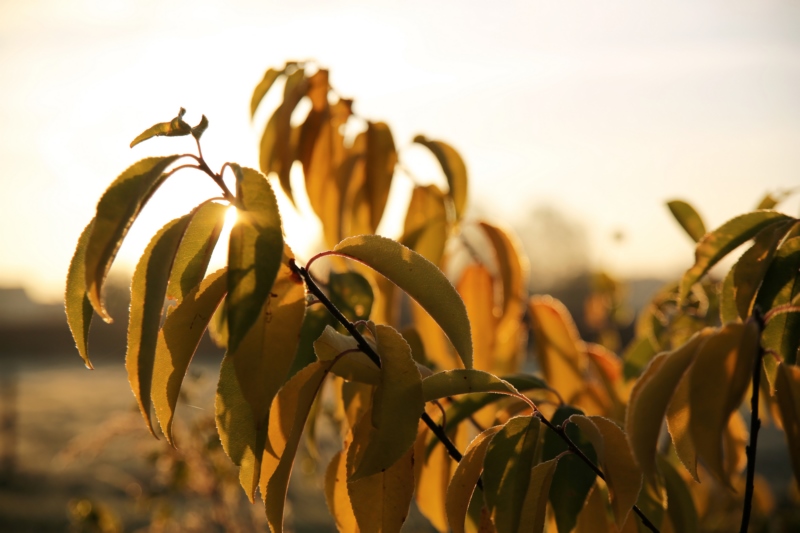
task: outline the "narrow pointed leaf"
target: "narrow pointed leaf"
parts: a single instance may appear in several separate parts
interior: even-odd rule
[[[237,178],[238,219],[230,234],[228,261],[228,277],[229,289],[227,299],[229,350],[235,351],[247,332],[255,323],[269,295],[280,266],[284,247],[280,217],[275,196],[266,178],[256,170],[230,164]]]
[[[558,462],[558,457],[535,465],[531,471],[526,495],[523,503],[520,520],[519,533],[542,533],[544,529],[549,492]]]
[[[333,250],[337,254],[355,259],[367,265],[393,282],[421,305],[440,326],[453,344],[467,369],[472,367],[472,347],[469,320],[462,300],[450,282],[438,268],[420,255],[393,240],[374,235],[361,235],[343,240]]]
[[[629,531],[638,531],[635,525],[629,529],[611,529],[607,515],[606,506],[602,492],[596,483],[587,498],[584,508],[581,510],[577,518],[575,533],[610,533],[613,531],[621,531],[621,533],[626,533]]]
[[[683,276],[680,283],[679,297],[681,301],[685,300],[694,284],[712,267],[729,253],[764,229],[773,224],[789,220],[792,218],[775,211],[764,210],[749,213],[733,218],[715,230],[708,233],[698,242],[695,253],[695,263]]]
[[[686,371],[674,389],[673,395],[669,403],[666,415],[667,427],[676,453],[680,461],[696,482],[700,482],[697,469],[697,451],[690,430],[690,417],[691,413],[690,402],[690,383],[691,372]]]
[[[447,519],[453,533],[465,533],[465,519],[472,496],[482,473],[485,455],[492,438],[504,426],[494,426],[484,431],[474,438],[464,452],[463,457],[456,468],[447,490],[446,503]]]
[[[472,329],[473,364],[476,369],[495,372],[494,350],[497,337],[497,318],[495,314],[494,293],[494,280],[485,265],[473,264],[465,268],[456,286],[457,290],[462,297]]]
[[[510,383],[487,372],[473,369],[456,369],[435,373],[424,379],[422,383],[424,401],[428,402],[455,395],[473,393],[482,393],[493,392],[515,396],[520,394]]]
[[[418,186],[413,189],[411,198],[406,214],[403,236],[400,240],[402,244],[412,249],[436,265],[440,265],[444,250],[449,228],[447,216],[447,211],[444,201],[444,194],[434,185]]]
[[[126,170],[110,185],[101,198],[98,204],[93,226],[86,248],[85,265],[87,294],[94,309],[107,323],[112,321],[105,308],[101,296],[102,286],[112,262],[129,228],[149,198],[165,178],[163,174],[167,167],[181,156],[174,156],[148,158],[137,162]]]
[[[131,148],[144,141],[153,137],[160,136],[185,136],[193,133],[192,128],[182,118],[185,113],[185,109],[181,108],[176,118],[169,122],[159,123],[149,128],[136,137],[130,144]]]
[[[324,307],[320,306],[314,306],[306,309],[305,317],[300,332],[300,336],[294,360],[287,376],[287,380],[303,368],[317,360],[314,350],[313,344],[320,336],[326,327],[334,323],[334,319]]]
[[[367,140],[366,163],[366,188],[369,201],[372,227],[377,228],[386,205],[397,159],[397,154],[392,134],[388,125],[382,122],[368,122],[366,136]]]
[[[127,338],[126,367],[130,384],[138,403],[142,414],[151,432],[155,436],[150,418],[151,388],[158,334],[170,271],[180,240],[191,218],[187,215],[167,224],[154,236],[145,250],[134,271],[131,287],[131,300]]]
[[[69,327],[80,355],[83,359],[87,368],[93,368],[88,355],[88,334],[93,312],[92,306],[86,293],[85,257],[87,245],[94,222],[93,219],[85,228],[79,238],[77,246],[69,267],[66,284],[65,299],[65,311]]]
[[[776,396],[781,414],[796,483],[800,484],[800,367],[784,364],[779,365],[776,380]]]
[[[448,524],[446,506],[446,495],[448,487],[457,464],[449,455],[443,445],[435,446],[432,452],[427,453],[427,448],[438,440],[424,425],[415,442],[415,469],[416,486],[415,495],[416,503],[420,511],[437,531],[444,533],[448,531]]]
[[[191,133],[193,137],[197,140],[199,140],[207,128],[208,128],[209,122],[206,116],[202,114],[201,121],[197,125],[191,128]]]
[[[659,456],[659,469],[662,473],[667,496],[667,512],[675,531],[690,533],[696,533],[698,529],[699,519],[692,495],[686,483],[674,466],[661,456]]]
[[[400,334],[389,326],[377,325],[378,352],[381,358],[381,378],[374,395],[373,401],[372,422],[373,430],[363,454],[350,479],[350,482],[378,473],[392,465],[413,445],[417,434],[418,420],[424,409],[421,377],[411,355],[410,348]]]
[[[513,418],[492,438],[487,450],[484,465],[483,480],[485,501],[493,522],[498,531],[516,532],[520,525],[520,517],[531,478],[531,471],[540,439],[540,422],[538,418],[525,416]]]
[[[693,206],[684,201],[678,200],[668,201],[667,205],[674,217],[686,232],[695,242],[699,242],[706,233],[706,229],[702,219]]]
[[[279,70],[271,68],[266,71],[263,78],[256,87],[251,98],[250,109],[251,119],[255,114],[257,109],[266,94],[281,74],[283,74],[283,70]]]
[[[177,251],[170,276],[166,298],[179,301],[202,281],[212,254],[221,232],[228,206],[211,202],[200,205],[194,212]]]
[[[339,531],[356,531],[356,519],[348,493],[346,461],[349,444],[345,448],[334,455],[326,470],[325,479],[325,495],[328,508],[335,521]]]
[[[800,293],[800,237],[794,237],[787,240],[779,249],[766,274],[756,299],[756,303],[763,311],[791,303]],[[776,351],[787,364],[796,364],[798,349],[800,345],[800,313],[785,313],[774,316],[767,324],[762,336],[762,344],[765,349]]]
[[[154,364],[152,386],[152,397],[154,409],[164,434],[170,444],[175,444],[172,433],[172,425],[175,409],[183,380],[191,360],[214,312],[224,297],[227,289],[226,269],[221,269],[210,275],[192,291],[187,294],[168,316],[158,336]]]
[[[467,199],[467,190],[468,182],[466,165],[461,157],[455,149],[449,145],[441,141],[429,140],[419,134],[414,140],[414,142],[421,144],[430,150],[436,158],[441,166],[449,185],[449,194],[453,201],[457,220],[462,217],[466,207]]]

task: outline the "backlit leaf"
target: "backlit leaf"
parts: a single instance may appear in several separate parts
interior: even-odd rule
[[[228,293],[227,300],[229,351],[235,351],[249,329],[254,325],[269,295],[280,266],[284,247],[280,217],[275,196],[266,178],[257,171],[231,164],[237,179],[238,218],[230,234],[228,261]]]
[[[514,396],[519,394],[511,384],[487,372],[473,369],[456,369],[435,373],[425,378],[422,383],[424,401],[428,402],[451,396],[462,394],[494,392]]]
[[[126,367],[131,388],[136,398],[141,412],[151,432],[155,436],[150,418],[151,388],[157,341],[170,271],[181,238],[190,220],[189,214],[167,224],[153,237],[136,266],[131,283],[131,299],[127,337]]]
[[[690,377],[691,373],[687,371],[683,374],[674,390],[673,396],[669,403],[666,415],[667,427],[678,458],[696,482],[700,482],[697,471],[697,451],[690,430],[689,424],[691,411],[690,406]]]
[[[595,483],[596,475],[576,456],[572,454],[566,454],[560,458],[550,486],[549,499],[555,515],[558,533],[567,533],[575,527],[577,518],[591,489]],[[546,430],[542,454],[542,461],[553,459],[567,450],[567,446],[555,432]],[[565,429],[566,433],[575,444],[591,461],[596,463],[597,457],[595,452],[589,441],[585,438],[574,424],[566,424]],[[563,405],[558,408],[550,418],[551,423],[555,425],[562,425],[570,416],[584,414],[580,410],[568,405]]]
[[[706,329],[697,334],[686,344],[671,352],[662,353],[653,358],[645,371],[633,387],[630,397],[625,423],[625,429],[633,455],[642,471],[646,481],[652,484],[657,484],[657,473],[655,461],[658,437],[667,408],[682,377],[694,360],[698,350],[712,334],[714,330]]]
[[[494,291],[493,278],[485,266],[478,264],[471,264],[464,269],[456,287],[464,303],[472,329],[473,364],[476,369],[487,371],[498,371],[494,367],[494,350],[496,338],[496,327],[497,319],[494,312]]]
[[[449,187],[449,195],[453,201],[457,219],[461,218],[465,210],[467,201],[467,190],[468,182],[466,166],[462,158],[454,148],[447,144],[441,141],[429,140],[421,135],[415,137],[414,142],[421,144],[430,150],[436,158],[441,166],[447,180]]]
[[[387,201],[397,159],[397,155],[393,138],[388,125],[382,122],[368,122],[366,134],[367,143],[366,158],[366,193],[369,200],[372,227],[377,228],[382,217]]]
[[[446,207],[444,201],[444,194],[434,185],[414,187],[405,218],[403,235],[400,240],[402,244],[412,249],[436,265],[440,266],[449,230]]]
[[[268,523],[272,533],[282,533],[284,509],[290,475],[299,443],[310,409],[331,366],[330,362],[316,362],[304,368],[289,380],[274,399],[270,411],[268,440],[264,453],[260,478],[260,489],[264,498]]]
[[[136,163],[123,172],[108,188],[99,201],[93,225],[86,248],[85,265],[87,294],[94,309],[106,323],[112,321],[105,308],[101,296],[101,289],[112,262],[129,228],[149,198],[165,178],[164,170],[181,156],[172,156],[148,158]]]
[[[191,128],[191,134],[195,139],[199,140],[207,128],[209,124],[209,122],[206,116],[202,114],[201,120],[197,125]]]
[[[550,489],[557,465],[559,459],[555,458],[537,464],[531,471],[526,495],[524,500],[519,523],[519,533],[541,533],[544,529],[546,517],[546,512]]]
[[[283,70],[279,70],[271,68],[266,71],[263,78],[256,87],[252,95],[250,107],[251,119],[255,114],[256,110],[266,94],[281,74],[283,74]]]
[[[715,230],[708,233],[698,242],[695,253],[695,263],[683,276],[680,283],[679,300],[684,301],[688,295],[692,286],[712,267],[729,253],[770,225],[792,219],[786,215],[775,211],[764,210],[749,213],[733,218]]]
[[[172,268],[167,291],[167,298],[179,301],[202,281],[212,254],[222,229],[227,206],[208,201],[195,209],[191,215],[191,219],[178,248]]]
[[[408,345],[399,333],[389,326],[377,325],[377,351],[381,358],[381,378],[373,396],[372,429],[368,443],[359,462],[350,479],[351,482],[378,473],[392,465],[412,447],[417,434],[418,420],[424,409],[422,382]]]
[[[778,404],[780,410],[787,441],[796,483],[800,484],[800,367],[782,363],[778,368],[775,387]]]
[[[679,200],[667,201],[667,205],[675,218],[682,227],[695,242],[699,242],[706,233],[706,229],[701,217],[693,207],[685,201]]]
[[[736,296],[736,291],[734,283],[735,268],[731,268],[723,280],[720,286],[719,295],[720,319],[721,323],[725,324],[729,322],[736,322],[740,320],[739,312],[737,307]]]
[[[159,123],[149,128],[136,137],[130,144],[131,148],[144,141],[153,137],[160,136],[184,136],[192,133],[192,127],[184,121],[182,117],[185,113],[185,108],[180,108],[178,116],[169,122]]]
[[[228,335],[227,326],[227,304],[223,301],[221,305],[216,310],[209,323],[208,328],[209,336],[216,346],[220,348],[227,348]]]
[[[579,415],[572,415],[569,420],[581,429],[583,435],[590,441],[596,452],[599,460],[599,466],[605,476],[605,481],[608,487],[611,504],[617,526],[621,528],[627,519],[630,512],[637,500],[642,483],[642,475],[635,462],[625,435],[619,427],[609,419],[597,416],[586,417]]]
[[[494,426],[484,431],[474,438],[464,452],[463,457],[456,468],[447,490],[446,499],[446,508],[448,522],[453,533],[464,533],[465,519],[470,502],[483,469],[485,455],[492,438],[504,426]]]
[[[789,304],[800,292],[800,237],[794,237],[787,240],[778,250],[766,274],[756,299],[756,303],[763,311],[782,305]],[[776,315],[767,323],[762,336],[762,346],[767,350],[775,350],[787,364],[796,364],[798,349],[800,345],[800,313],[786,313]]]
[[[307,308],[304,320],[300,332],[300,336],[294,361],[289,371],[287,378],[289,378],[306,366],[317,360],[314,350],[313,344],[319,337],[328,325],[333,324],[334,320],[328,311],[321,305],[318,305]]]
[[[341,356],[331,372],[349,381],[356,381],[373,385],[378,385],[381,380],[381,370],[372,362],[368,356],[359,350],[358,343],[355,338],[338,332],[330,326],[326,326],[319,338],[314,343],[314,350],[320,361],[329,361]],[[351,352],[343,355],[347,351]]]
[[[369,266],[393,282],[421,305],[440,326],[453,344],[467,369],[472,367],[472,351],[470,327],[465,307],[460,297],[449,281],[437,267],[420,255],[393,240],[374,235],[361,235],[343,240],[333,250],[337,254],[355,259]]]
[[[363,454],[367,453],[371,436],[374,431],[371,423],[372,415],[368,410],[357,423],[354,429],[353,441],[348,449],[347,460],[348,471],[351,475],[347,488],[355,517],[361,532],[368,533],[398,533],[407,517],[414,490],[414,448],[410,446],[405,453],[384,470],[354,480],[356,464],[363,464]]]
[[[484,464],[483,481],[485,501],[493,522],[498,531],[517,531],[520,525],[520,517],[531,478],[531,473],[540,439],[540,422],[538,418],[526,416],[513,418],[492,438],[487,450]]]
[[[93,368],[88,355],[88,334],[93,312],[92,306],[86,293],[86,276],[85,271],[86,265],[85,261],[86,249],[94,221],[93,219],[85,228],[81,234],[69,267],[66,284],[65,299],[65,310],[69,327],[80,355],[83,359],[87,368]]]
[[[733,411],[738,408],[749,385],[759,344],[759,329],[752,319],[745,324],[731,323],[726,325],[706,340],[699,348],[690,374],[690,431],[700,459],[704,462],[711,473],[724,483],[727,483],[723,461],[722,446],[723,432]]]
[[[348,532],[355,532],[357,527],[356,520],[348,492],[346,464],[346,459],[349,442],[344,449],[334,455],[326,470],[325,479],[325,489],[326,503],[339,531]]]
[[[612,530],[609,525],[604,498],[599,486],[595,484],[587,498],[586,503],[577,518],[575,533],[611,533]],[[621,533],[625,533],[624,529]]]
[[[172,426],[175,408],[186,371],[213,314],[227,291],[226,269],[221,269],[210,275],[193,290],[186,295],[168,316],[158,336],[154,363],[152,383],[152,399],[155,412],[168,442],[174,445]]]
[[[435,446],[438,440],[424,425],[415,442],[415,468],[416,486],[415,495],[416,503],[420,511],[430,522],[435,529],[443,533],[448,531],[448,525],[446,505],[446,492],[457,464],[449,455],[446,449],[441,445]],[[432,452],[427,453],[427,449],[433,446]]]

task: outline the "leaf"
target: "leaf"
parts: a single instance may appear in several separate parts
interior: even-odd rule
[[[202,281],[223,226],[227,206],[211,202],[202,204],[191,213],[191,220],[183,236],[175,256],[167,289],[167,299],[179,301]]]
[[[470,327],[465,307],[460,297],[449,281],[437,267],[415,252],[390,239],[374,235],[361,235],[343,240],[333,249],[334,253],[362,262],[387,278],[403,290],[423,307],[440,326],[453,344],[467,369],[472,367],[472,351]]]
[[[472,330],[473,363],[476,368],[486,371],[497,371],[494,367],[494,350],[496,338],[496,329],[497,319],[494,312],[494,288],[492,276],[485,266],[478,264],[471,264],[465,268],[457,284],[457,289],[465,305]]]
[[[166,319],[158,337],[155,355],[152,382],[152,397],[154,409],[166,439],[170,444],[175,445],[172,430],[174,413],[183,380],[190,362],[201,340],[210,319],[224,297],[227,289],[226,269],[221,269],[211,274],[183,298]]]
[[[178,115],[169,122],[159,123],[149,128],[136,137],[130,144],[131,148],[144,141],[153,137],[160,136],[183,136],[192,134],[192,129],[182,118],[187,110],[180,108]]]
[[[706,233],[706,229],[702,219],[693,206],[682,200],[673,200],[666,203],[668,207],[675,218],[688,235],[696,242],[700,241]]]
[[[428,402],[460,394],[494,392],[518,397],[519,393],[510,383],[487,372],[473,369],[456,369],[434,373],[423,380],[422,385],[424,401]]]
[[[398,533],[407,516],[414,490],[414,462],[413,447],[409,447],[407,451],[385,470],[354,480],[356,464],[363,464],[362,454],[368,453],[370,435],[374,432],[371,422],[372,414],[368,410],[355,425],[353,440],[348,450],[347,459],[348,472],[351,476],[347,487],[354,513],[360,531],[366,533],[378,532],[387,533]]]
[[[729,323],[713,335],[699,348],[690,376],[690,432],[699,457],[705,464],[711,473],[723,483],[727,483],[722,455],[722,437],[730,416],[739,406],[750,383],[756,356],[759,348],[759,328],[752,319],[745,324]]]
[[[349,446],[349,441],[343,450],[336,453],[327,467],[325,477],[325,495],[328,508],[335,521],[338,530],[346,532],[356,531],[357,524],[348,492],[346,464],[347,451]]]
[[[534,334],[536,350],[543,375],[548,385],[558,391],[567,403],[583,391],[583,380],[587,362],[582,353],[585,349],[572,319],[564,305],[559,301],[547,296],[533,296],[529,302],[529,311],[531,319],[531,328]]]
[[[269,294],[281,264],[282,254],[284,248],[281,223],[275,196],[266,178],[257,171],[230,164],[237,179],[238,218],[230,234],[228,261],[228,294],[227,299],[229,350],[234,352],[245,335],[256,321]]]
[[[758,234],[752,247],[745,251],[733,268],[734,273],[733,277],[734,291],[738,316],[745,320],[750,316],[752,307],[758,290],[771,263],[781,241],[794,224],[794,221],[770,226]]]
[[[85,255],[90,234],[94,223],[94,218],[84,229],[81,234],[69,267],[66,284],[65,297],[65,311],[69,327],[80,355],[83,359],[87,368],[93,369],[88,353],[88,334],[92,316],[92,306],[86,293]]]
[[[604,498],[599,486],[595,484],[587,498],[585,505],[578,515],[576,526],[575,533],[604,533],[613,531],[609,525]],[[634,530],[638,531],[634,525]]]
[[[467,196],[467,187],[468,183],[466,167],[462,158],[454,148],[447,144],[441,141],[429,140],[421,135],[414,137],[414,142],[421,144],[430,150],[436,158],[441,166],[449,185],[449,195],[453,201],[457,220],[461,219],[466,208]]]
[[[766,274],[762,285],[756,297],[756,304],[763,310],[767,310],[790,303],[800,292],[800,237],[794,237],[787,240],[778,250]],[[796,313],[777,314],[767,323],[762,336],[762,345],[765,350],[773,350],[778,353],[787,364],[796,364],[798,348],[800,347],[800,314]]]
[[[678,458],[696,482],[700,482],[697,470],[697,451],[692,438],[689,424],[691,412],[690,403],[690,372],[686,371],[680,379],[669,403],[666,415],[667,427]]]
[[[397,154],[391,131],[388,125],[383,122],[368,122],[366,134],[366,193],[369,200],[372,227],[377,228],[382,217],[387,201],[397,159]]]
[[[780,200],[776,198],[771,194],[767,193],[759,203],[756,208],[758,210],[770,210],[776,207]]]
[[[660,455],[658,461],[659,469],[662,473],[667,496],[667,512],[675,531],[690,533],[696,533],[698,529],[699,519],[692,495],[686,483],[672,464]]]
[[[209,336],[217,347],[226,349],[227,347],[228,336],[227,325],[227,304],[223,301],[221,305],[216,310],[209,323],[208,328]]]
[[[242,392],[253,410],[257,428],[263,427],[267,420],[269,409],[274,397],[285,381],[289,370],[294,360],[305,311],[305,290],[301,279],[292,272],[285,264],[281,264],[277,277],[258,319],[235,349],[229,349],[228,353],[232,358]]]
[[[397,461],[413,445],[417,432],[418,420],[424,410],[422,382],[408,345],[399,333],[389,326],[377,325],[377,351],[381,358],[381,380],[374,393],[372,409],[372,431],[367,445],[363,452],[362,458],[349,479],[352,482],[385,470]]]
[[[764,229],[775,223],[791,220],[791,218],[779,212],[764,210],[766,211],[756,211],[733,218],[715,230],[708,233],[698,242],[695,253],[695,263],[683,276],[680,283],[679,300],[685,301],[692,287],[708,270],[729,253]]]
[[[531,471],[528,487],[521,513],[519,533],[527,532],[540,533],[544,530],[549,491],[559,459],[555,458],[537,464]]]
[[[698,350],[714,332],[710,329],[706,329],[693,336],[687,343],[673,351],[658,354],[651,362],[632,389],[626,414],[625,429],[632,452],[648,483],[657,485],[656,454],[656,447],[663,419],[678,384],[686,371],[695,359]]]
[[[180,240],[191,218],[187,215],[167,224],[152,238],[135,268],[131,285],[131,298],[127,338],[126,367],[130,385],[149,430],[155,436],[150,417],[151,389],[153,370],[159,329],[170,271]]]
[[[418,253],[436,265],[440,266],[449,230],[449,227],[443,193],[434,185],[414,187],[406,214],[403,233],[400,242]]]
[[[465,519],[470,502],[482,472],[485,455],[492,438],[504,426],[494,426],[477,435],[465,450],[462,459],[458,464],[447,488],[446,501],[447,520],[453,533],[464,533]]]
[[[572,454],[566,454],[560,458],[550,487],[549,499],[554,512],[558,533],[567,533],[575,527],[577,518],[591,489],[595,483],[596,475],[576,456]],[[567,446],[555,432],[548,430],[545,434],[542,456],[542,461],[554,459],[567,450]],[[565,430],[568,436],[575,444],[591,461],[596,463],[597,457],[593,448],[589,442],[581,433],[575,425],[566,424]],[[584,414],[580,410],[568,405],[562,405],[556,409],[550,420],[553,425],[562,425],[571,416]]]
[[[266,71],[263,78],[256,87],[251,98],[250,108],[251,118],[255,116],[256,110],[266,94],[280,75],[284,74],[284,70],[279,70],[271,68]]]
[[[197,125],[191,128],[191,133],[194,138],[199,141],[199,140],[207,128],[209,124],[209,122],[206,116],[202,114],[201,120]]]
[[[316,362],[304,368],[285,384],[273,401],[270,411],[268,441],[264,453],[260,478],[260,488],[264,498],[268,523],[272,533],[283,533],[283,515],[289,479],[300,439],[308,414],[332,363],[328,362]]]
[[[320,306],[314,306],[306,309],[306,313],[300,333],[300,336],[294,360],[287,376],[287,379],[291,377],[301,369],[317,360],[314,350],[313,344],[319,337],[327,326],[334,323],[334,319],[324,307]]]
[[[731,268],[723,280],[719,290],[719,298],[720,320],[723,325],[730,322],[736,322],[740,320],[736,299],[736,290],[734,284],[734,280],[735,268]]]
[[[342,313],[346,318],[352,322],[369,319],[375,297],[372,288],[368,280],[356,272],[335,273],[331,272],[329,277],[328,288],[330,300]]]
[[[800,484],[800,367],[784,364],[778,366],[775,389],[775,393],[780,411],[787,440],[791,461],[796,483]]]
[[[624,525],[632,508],[636,503],[642,483],[642,475],[635,462],[625,435],[619,427],[609,419],[597,416],[586,417],[581,415],[571,415],[568,420],[579,427],[583,434],[591,443],[599,459],[599,465],[605,476],[616,525],[620,528]]]
[[[415,472],[416,486],[415,495],[416,503],[420,511],[437,531],[444,533],[448,531],[448,526],[446,504],[446,496],[448,487],[457,464],[449,455],[444,446],[435,446],[429,454],[427,450],[439,440],[420,422],[422,428],[415,442]],[[427,436],[431,436],[428,442]]]
[[[484,462],[483,483],[486,504],[493,522],[498,531],[509,532],[517,531],[520,525],[520,516],[526,496],[539,440],[540,422],[538,418],[527,416],[513,418],[492,438],[487,450]]]
[[[339,333],[330,326],[326,326],[319,338],[314,343],[314,350],[320,361],[331,361],[339,356],[337,364],[332,368],[332,373],[350,381],[355,381],[372,385],[378,385],[381,381],[381,370],[371,361],[367,355],[360,351],[356,339],[350,336]],[[343,355],[346,351],[353,351]]]
[[[624,352],[622,356],[623,362],[623,378],[628,381],[639,376],[650,361],[656,355],[656,351],[649,336],[644,336],[637,339],[633,339]]]
[[[112,262],[129,228],[147,201],[166,177],[163,173],[167,167],[181,156],[175,155],[142,159],[124,171],[107,189],[98,203],[94,222],[86,249],[85,269],[87,294],[94,309],[103,320],[109,323],[112,321],[105,308],[101,296],[101,289]]]

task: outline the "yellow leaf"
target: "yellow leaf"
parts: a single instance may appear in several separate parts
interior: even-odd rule
[[[653,358],[648,366],[633,388],[626,415],[625,428],[633,455],[642,471],[646,481],[657,487],[657,472],[655,462],[657,442],[664,416],[675,389],[684,373],[694,360],[698,350],[714,332],[709,328],[697,334],[684,345],[674,351],[660,354]]]
[[[544,529],[550,487],[558,461],[558,457],[539,463],[531,471],[527,492],[523,504],[519,524],[519,533],[541,533]]]
[[[415,137],[414,142],[423,145],[433,153],[441,166],[447,180],[449,187],[449,195],[452,199],[456,215],[457,220],[461,219],[466,208],[468,179],[466,166],[463,160],[457,151],[451,146],[441,141],[429,140],[421,135]]]
[[[515,396],[520,395],[516,388],[506,381],[487,372],[473,369],[457,369],[435,373],[425,378],[422,382],[424,402],[429,402],[455,395],[472,393],[493,392]]]
[[[251,118],[253,117],[260,103],[266,94],[280,75],[283,74],[283,70],[278,70],[270,67],[266,72],[263,78],[256,87],[252,96],[250,106]]]
[[[168,316],[158,336],[153,369],[152,388],[153,407],[167,441],[174,446],[172,431],[173,418],[182,382],[189,364],[200,342],[214,311],[219,305],[227,290],[226,269],[221,269],[210,275],[192,291],[187,294]]]
[[[372,228],[377,228],[382,217],[387,201],[397,159],[397,155],[392,134],[388,125],[383,122],[368,122],[366,134],[366,171],[365,190],[370,208],[370,223]]]
[[[446,532],[448,528],[446,505],[446,495],[456,464],[442,445],[435,445],[430,454],[426,456],[427,438],[431,433],[426,426],[418,435],[415,444],[416,487],[415,496],[417,505],[420,511],[440,533]],[[431,442],[435,441],[437,437],[431,436]]]
[[[447,488],[446,497],[446,506],[447,520],[453,533],[464,533],[465,518],[472,496],[482,472],[485,455],[492,438],[504,426],[494,426],[477,435],[465,450],[462,459],[458,464]]]
[[[606,507],[602,493],[597,484],[595,484],[588,496],[583,509],[578,516],[575,533],[611,533],[612,529],[610,528],[606,512]]]
[[[351,482],[380,472],[390,467],[412,447],[417,433],[418,420],[424,409],[423,395],[421,378],[411,354],[409,346],[398,332],[389,326],[377,325],[377,350],[382,363],[380,381],[373,396],[372,431],[358,466],[353,471]]]
[[[800,486],[800,367],[791,365],[781,364],[778,368],[775,387],[778,404],[782,418],[796,483]]]
[[[493,357],[495,342],[497,319],[494,312],[494,292],[493,279],[487,268],[479,264],[471,264],[465,268],[457,285],[457,289],[464,302],[472,329],[473,363],[475,368],[489,372],[498,371],[495,367]]]
[[[325,496],[329,510],[335,521],[339,531],[349,533],[357,531],[357,523],[348,492],[346,464],[346,458],[350,442],[346,442],[345,448],[334,455],[326,470],[325,479]]]
[[[615,423],[605,418],[597,416],[586,417],[581,415],[571,415],[569,421],[578,425],[584,435],[591,443],[597,454],[601,469],[604,473],[616,524],[620,529],[627,519],[630,512],[637,500],[642,483],[642,475],[635,462],[624,433]]]
[[[746,449],[748,442],[749,432],[741,413],[735,411],[729,419],[723,434],[723,442],[725,473],[731,485],[739,476],[746,466],[747,462]]]
[[[444,201],[444,194],[434,185],[417,186],[413,189],[411,198],[406,214],[403,236],[400,240],[402,244],[412,249],[436,265],[440,267],[449,230],[446,207]]]
[[[666,414],[667,426],[669,432],[678,457],[686,469],[695,481],[699,482],[697,470],[697,452],[689,429],[690,411],[689,395],[690,391],[690,372],[685,372],[676,386]]]
[[[373,385],[380,384],[381,370],[370,360],[368,356],[359,350],[358,343],[353,337],[339,333],[330,326],[326,326],[320,337],[314,343],[314,350],[320,361],[329,361],[346,352],[351,351],[340,357],[337,363],[332,369],[332,373],[350,381],[356,381]]]
[[[92,306],[86,293],[85,255],[90,233],[94,223],[94,218],[85,228],[79,238],[77,246],[69,267],[66,285],[65,298],[65,310],[69,327],[79,352],[84,361],[87,368],[93,368],[88,355],[88,334],[93,312]]]
[[[472,368],[472,346],[469,320],[462,300],[450,282],[438,268],[420,255],[393,240],[374,235],[362,235],[345,239],[334,248],[334,253],[357,260],[369,266],[393,282],[421,305],[440,326],[455,347],[466,368]]]

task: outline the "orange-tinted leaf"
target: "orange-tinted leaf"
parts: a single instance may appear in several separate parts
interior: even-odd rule
[[[336,453],[327,467],[325,477],[325,492],[326,500],[329,510],[335,521],[339,531],[348,532],[356,532],[357,525],[355,516],[348,492],[346,464],[346,460],[349,442],[344,449]]]
[[[449,185],[449,196],[452,198],[457,220],[462,217],[466,207],[467,199],[467,190],[468,182],[466,165],[461,157],[455,149],[449,145],[441,141],[429,140],[421,135],[415,137],[414,142],[421,144],[430,150],[434,155],[441,166]]]
[[[465,305],[472,329],[473,362],[474,368],[491,372],[499,370],[494,368],[493,357],[496,338],[496,329],[497,319],[494,312],[494,291],[493,278],[485,266],[478,264],[471,264],[465,268],[457,284],[457,289]]]
[[[558,462],[558,457],[537,464],[531,471],[529,484],[522,509],[519,524],[519,533],[528,532],[541,533],[544,529],[549,492]]]
[[[388,125],[382,122],[368,122],[366,136],[367,141],[366,160],[366,193],[369,200],[371,218],[370,220],[372,228],[377,228],[382,217],[387,201],[397,159],[397,155],[393,138]]]
[[[510,383],[487,372],[474,369],[456,369],[435,373],[425,378],[422,382],[424,401],[427,402],[461,394],[493,392],[515,396],[520,394]]]
[[[449,229],[448,225],[447,212],[444,202],[444,194],[434,185],[414,187],[409,205],[406,214],[403,236],[400,240],[402,244],[412,249],[436,265],[440,266]]]
[[[270,67],[265,73],[263,78],[256,87],[252,96],[250,107],[251,119],[255,114],[256,110],[266,94],[281,74],[283,74],[283,70],[278,70]]]
[[[579,514],[577,518],[575,533],[611,533],[612,529],[610,528],[606,510],[606,506],[602,492],[597,484],[596,484],[589,493],[584,507]]]
[[[673,395],[668,406],[666,417],[667,425],[677,456],[695,481],[699,482],[697,470],[697,451],[691,436],[689,425],[690,415],[690,372],[686,371],[674,389]]]

